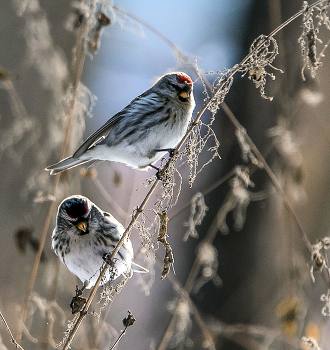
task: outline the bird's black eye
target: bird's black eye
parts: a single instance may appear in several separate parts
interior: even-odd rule
[[[88,212],[88,208],[87,203],[86,203],[83,201],[71,201],[66,203],[65,207],[64,207],[67,214],[71,219],[74,219],[85,216]]]

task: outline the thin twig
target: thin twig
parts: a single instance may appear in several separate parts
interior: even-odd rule
[[[15,343],[15,348],[18,349],[24,350],[24,348],[18,344],[14,338],[12,333],[3,315],[1,311],[0,312],[0,316],[6,328],[6,329],[9,334],[11,338],[11,341],[14,345]]]
[[[201,192],[202,193],[204,197],[218,187],[224,183],[236,173],[236,167],[237,169],[236,165],[234,168],[225,175]],[[179,215],[188,208],[191,207],[191,203],[189,202],[181,208],[177,210],[176,211],[173,215],[170,216],[171,221],[172,220]]]
[[[210,344],[208,348],[216,350],[215,349],[214,343],[210,332],[201,315],[200,314],[198,309],[192,300],[189,295],[189,293],[179,282],[173,272],[170,272],[167,276],[170,281],[172,284],[175,290],[179,292],[182,298],[183,298],[188,302],[190,306],[196,321],[202,332],[205,340],[207,344]],[[162,260],[156,253],[156,259],[159,266],[162,266]],[[166,348],[158,347],[158,350],[162,349]]]
[[[218,320],[215,326],[210,327],[205,323],[197,307],[187,291],[185,287],[183,287],[171,271],[168,275],[169,280],[173,285],[174,289],[180,293],[181,298],[184,298],[189,304],[196,321],[201,330],[210,349],[214,349],[214,342],[210,330],[210,328],[218,334],[223,337],[230,339],[238,344],[245,345],[239,341],[241,340],[235,338],[234,335],[242,333],[252,336],[258,337],[262,336],[267,338],[272,337],[275,339],[279,339],[285,343],[301,350],[301,340],[285,336],[283,332],[264,327],[259,325],[250,325],[236,324],[228,325]],[[162,260],[156,253],[156,259],[159,266],[162,267]],[[167,347],[158,347],[157,350],[163,350]]]
[[[66,340],[63,350],[67,350],[69,347],[83,319],[86,315],[89,307],[104,276],[109,268],[109,264],[106,264],[96,282],[80,314],[80,315]],[[140,206],[137,209],[135,214],[134,214],[130,223],[126,229],[122,237],[114,249],[110,256],[110,260],[113,260],[122,245],[129,235],[131,229],[136,221],[143,210],[146,204],[160,181],[159,179],[156,179]],[[189,135],[193,128],[198,122],[202,115],[210,104],[210,101],[208,101],[201,110],[181,141],[174,151],[175,155],[177,153]],[[164,166],[163,171],[167,170],[174,158],[170,158]]]
[[[80,315],[66,340],[63,350],[68,349],[83,319],[86,315],[90,305],[102,280],[110,265],[106,264],[92,289],[90,294],[80,314]],[[115,256],[118,252],[120,248],[129,235],[131,229],[139,216],[142,212],[149,199],[160,181],[159,179],[156,179],[140,206],[137,208],[135,213],[132,218],[130,223],[126,229],[122,237],[112,252],[109,259],[113,260]]]
[[[278,193],[279,193],[284,201],[285,205],[287,209],[293,217],[298,229],[298,233],[302,239],[311,254],[312,252],[312,246],[306,234],[303,229],[299,220],[294,210],[292,205],[286,195],[282,187],[271,169],[263,156],[246,132],[245,130],[237,120],[231,111],[225,107],[227,115],[236,128],[241,130],[242,134],[243,134],[246,141],[254,153],[258,160],[263,166],[266,172],[273,184]]]
[[[187,279],[184,286],[185,293],[189,296],[190,293],[193,288],[195,280],[196,280],[199,272],[202,265],[200,259],[197,257],[194,262]],[[157,350],[165,350],[167,346],[172,334],[174,330],[175,320],[173,316],[170,322],[165,330],[157,348]],[[217,221],[217,215],[216,215],[203,241],[203,242],[212,243],[216,235],[218,230]],[[175,315],[175,312],[172,314]]]
[[[111,346],[110,350],[116,349],[115,348],[117,344],[118,344],[120,340],[124,335],[126,332],[127,328],[126,326],[119,336],[113,345],[114,346]]]
[[[113,350],[119,342],[122,337],[126,334],[127,328],[133,325],[135,321],[136,321],[134,317],[130,311],[128,311],[128,316],[123,319],[123,324],[125,328],[124,329],[121,334],[120,334],[118,338],[110,349],[111,350]]]
[[[274,186],[284,200],[286,207],[293,217],[297,225],[299,234],[309,251],[312,253],[312,246],[298,219],[292,206],[281,186],[276,177],[268,165],[266,161],[258,149],[225,102],[221,104],[222,109],[235,127],[237,129],[242,131],[246,141],[257,157],[257,158],[263,165]],[[185,60],[195,71],[197,73],[196,67],[191,63],[189,59],[174,43],[155,28],[137,16],[130,13],[117,6],[114,6],[115,9],[125,14],[143,25],[158,36],[174,50],[177,50]],[[305,12],[305,9],[302,9],[275,29],[239,63],[236,69],[233,69],[227,78],[228,81],[249,58],[263,46],[267,39],[274,36],[278,33],[285,27]],[[192,130],[198,123],[201,116],[204,113],[212,99],[212,96],[204,106],[187,132],[185,136],[181,141],[177,148],[179,150]],[[313,8],[320,4],[325,0],[319,0],[308,7]],[[218,88],[213,95],[216,95],[227,81],[225,80]],[[206,80],[204,80],[205,84],[210,88],[210,83]],[[219,185],[215,184],[212,189],[217,187]]]
[[[300,234],[309,251],[312,247],[308,239],[301,226],[292,206],[286,196],[278,181],[259,151],[245,131],[245,138],[248,143],[257,156],[258,160],[262,162],[268,175],[272,181],[276,189],[282,196],[285,202],[287,208],[293,216],[297,224]],[[277,28],[248,54],[241,62],[232,69],[228,75],[226,80],[219,84],[213,95],[216,96],[224,86],[239,70],[264,44],[269,38],[277,34],[283,28],[305,12],[301,10]],[[68,349],[83,319],[86,315],[89,307],[96,293],[96,291],[110,265],[106,264],[94,286],[80,315],[66,340],[63,350]],[[110,257],[111,261],[114,258],[123,243],[129,235],[131,229],[141,213],[152,194],[156,188],[160,180],[158,178],[153,184],[142,203],[138,208],[132,218],[121,239],[113,251]],[[210,106],[212,102],[212,97],[204,104],[204,105],[188,129],[185,135],[175,149],[174,153],[178,152],[190,134],[194,127],[198,124],[201,117]],[[231,113],[233,118],[230,119],[237,129],[244,130],[233,114]],[[177,48],[171,41],[165,40],[163,35],[159,33],[162,38],[172,47]],[[319,0],[309,6],[312,8],[320,4],[323,0]],[[164,166],[164,171],[168,168],[172,161],[172,157]],[[119,8],[115,7],[125,13],[127,13]],[[223,102],[222,107],[226,106]],[[148,25],[148,29],[152,26]]]

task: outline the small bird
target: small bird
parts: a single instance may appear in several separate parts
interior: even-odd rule
[[[79,195],[74,195],[63,200],[58,209],[56,226],[52,235],[52,248],[65,266],[83,282],[85,288],[90,288],[94,286],[107,255],[111,253],[121,238],[125,230],[121,223],[116,220],[111,214],[104,212],[87,198]],[[132,262],[133,258],[133,249],[130,239],[126,239],[116,255],[101,284],[102,285],[124,274],[130,278],[134,271],[139,272],[147,272],[144,268]],[[140,270],[133,270],[132,265],[136,265]]]
[[[72,156],[64,159],[57,163],[46,168],[53,175],[76,166],[90,161],[95,162],[108,160],[123,163],[135,169],[146,170],[156,162],[168,152],[171,154],[186,132],[195,106],[193,91],[193,83],[190,77],[182,72],[173,72],[161,76],[153,86],[137,97],[127,106],[107,121],[104,125],[91,135],[87,139]]]

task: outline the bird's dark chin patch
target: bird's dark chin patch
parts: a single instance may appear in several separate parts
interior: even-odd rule
[[[84,233],[84,231],[78,229],[76,233],[75,234],[79,236],[83,236],[89,234],[89,230],[87,229]]]
[[[181,102],[187,102],[189,100],[189,96],[185,98],[180,95],[178,97]]]

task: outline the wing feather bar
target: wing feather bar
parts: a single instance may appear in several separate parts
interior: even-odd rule
[[[133,100],[132,100],[130,104],[111,118],[101,127],[86,139],[86,140],[76,151],[71,158],[77,158],[87,151],[92,145],[94,145],[97,140],[106,133],[109,133],[113,126],[122,118],[129,114],[130,106],[135,104],[141,108],[143,108],[146,104],[149,105],[152,103],[159,103],[158,99],[153,100],[153,98],[157,97],[157,93],[150,93],[151,88],[140,95]],[[146,100],[142,98],[148,95],[150,98]]]
[[[77,158],[87,151],[96,141],[106,133],[110,132],[111,129],[118,120],[122,118],[122,114],[123,113],[119,112],[110,119],[101,127],[86,139],[82,145],[76,150],[72,157],[73,158]]]

